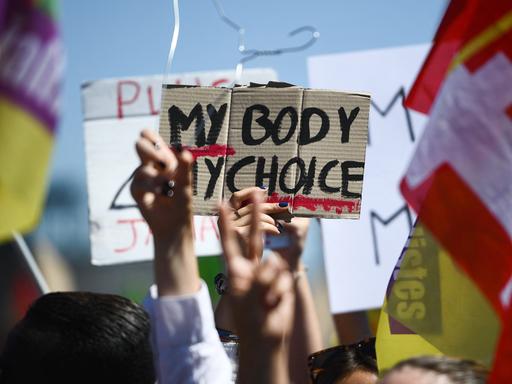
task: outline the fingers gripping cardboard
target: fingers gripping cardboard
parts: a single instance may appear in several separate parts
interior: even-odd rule
[[[229,198],[235,191],[248,187],[265,185],[268,189],[268,200],[276,202],[285,201],[289,203],[290,211],[298,216],[332,218],[358,218],[360,213],[370,99],[369,95],[320,90],[310,90],[282,84],[270,84],[266,86],[224,88],[163,85],[159,130],[162,137],[172,146],[183,146],[191,151],[196,161],[194,165],[194,214],[215,214],[217,205],[224,198]]]

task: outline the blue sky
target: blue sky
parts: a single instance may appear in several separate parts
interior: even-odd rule
[[[66,178],[81,190],[85,190],[85,176],[80,86],[83,81],[103,78],[163,73],[173,25],[172,0],[93,0],[83,1],[61,0],[60,18],[62,34],[67,53],[67,60],[60,127],[53,164],[53,178]],[[268,49],[301,43],[305,38],[300,35],[295,38],[287,37],[288,32],[304,25],[316,26],[321,35],[317,43],[306,51],[273,57],[259,58],[249,63],[248,67],[270,66],[276,69],[281,80],[302,85],[308,85],[306,62],[307,56],[427,42],[431,40],[446,6],[447,0],[412,1],[408,0],[362,0],[340,1],[273,0],[245,1],[223,0],[222,4],[227,15],[246,28],[246,43],[248,48]],[[182,0],[180,4],[181,12],[181,32],[172,72],[179,72],[234,68],[240,56],[237,50],[237,34],[219,19],[210,0]]]
[[[40,230],[58,244],[63,252],[70,257],[77,251],[80,259],[88,255],[89,244],[88,239],[87,200],[80,86],[83,82],[112,77],[126,77],[164,73],[173,27],[172,0],[60,0],[60,21],[67,62],[62,97],[62,109],[52,166],[52,191]],[[317,55],[422,43],[431,41],[447,4],[446,0],[413,1],[409,0],[345,0],[341,1],[271,0],[248,1],[220,0],[228,16],[246,29],[246,48],[269,49],[301,44],[307,35],[288,37],[289,32],[301,26],[312,25],[321,33],[318,42],[306,51],[271,57],[262,57],[248,63],[247,67],[273,67],[281,80],[307,87],[307,57]],[[172,71],[176,73],[195,71],[234,69],[240,58],[237,33],[219,19],[211,0],[180,0],[181,32]]]

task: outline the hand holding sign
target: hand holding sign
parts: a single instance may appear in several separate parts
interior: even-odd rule
[[[234,193],[230,199],[230,204],[232,211],[232,217],[235,230],[241,242],[246,242],[249,236],[251,217],[251,213],[253,208],[253,204],[250,199],[251,195],[254,193],[264,197],[266,196],[267,192],[266,188],[260,187],[249,187]],[[261,209],[259,220],[260,230],[266,234],[272,234],[277,235],[281,232],[273,215],[282,214],[288,212],[288,203],[261,203],[260,209]]]
[[[222,229],[222,244],[230,276],[230,291],[236,331],[240,337],[240,353],[238,381],[246,383],[275,382],[288,382],[287,365],[288,343],[282,341],[287,339],[292,330],[294,309],[293,280],[283,261],[276,258],[257,263],[258,258],[262,250],[262,234],[258,220],[261,210],[261,194],[254,192],[251,197],[253,204],[250,217],[251,220],[247,253],[244,256],[238,244],[229,207],[225,204],[221,206],[219,223]],[[254,361],[258,361],[258,369],[254,370]]]
[[[241,248],[237,240],[235,227],[230,208],[225,204],[221,205],[219,225],[222,233],[221,240],[229,275],[229,293],[233,301],[235,322],[237,331],[242,339],[260,337],[270,343],[281,343],[283,335],[291,331],[293,308],[293,287],[291,275],[287,269],[286,263],[275,257],[260,263],[263,243],[259,217],[262,209],[262,195],[255,190],[251,194],[252,208],[249,216],[250,224],[246,253]]]
[[[172,145],[179,144],[188,147],[194,156],[193,176],[194,210],[196,214],[216,214],[216,206],[220,201],[245,188],[267,184],[269,201],[276,203],[288,203],[290,212],[297,216],[336,218],[359,218],[370,99],[368,95],[343,93],[334,91],[312,90],[281,84],[270,83],[266,86],[236,87],[232,89],[222,88],[164,85],[162,92],[162,102],[159,131],[165,141]]]

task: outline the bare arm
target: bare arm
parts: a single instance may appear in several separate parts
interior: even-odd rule
[[[240,353],[238,381],[245,384],[268,383],[288,383],[289,379],[287,366],[288,354],[288,338],[293,324],[293,284],[291,275],[283,261],[277,258],[260,263],[252,262],[261,256],[263,244],[261,227],[259,226],[260,202],[261,196],[253,194],[251,199],[254,203],[251,212],[249,233],[246,248],[242,250],[238,241],[229,208],[225,205],[221,206],[219,223],[222,235],[221,240],[230,278],[230,291],[232,302],[233,320],[240,338]]]
[[[271,383],[288,383],[290,379],[288,370],[289,342],[288,338],[293,319],[293,296],[292,279],[285,265],[273,262],[267,262],[259,266],[255,276],[255,280],[247,297],[246,302],[240,310],[243,316],[236,317],[241,339],[239,364],[240,368],[238,378],[240,383],[248,384]],[[272,295],[274,303],[269,303]]]
[[[186,233],[178,240],[173,240],[163,239],[155,237],[154,241],[155,249],[154,274],[159,296],[180,296],[195,293],[199,290],[200,286],[198,267],[194,252],[192,236]]]
[[[144,130],[135,147],[141,160],[141,166],[136,170],[131,187],[132,194],[154,235],[155,253],[154,268],[157,292],[152,291],[145,301],[145,306],[150,316],[151,324],[151,336],[158,382],[162,384],[202,382],[215,384],[229,382],[231,375],[231,365],[215,330],[210,300],[206,286],[201,284],[193,244],[192,199],[191,176],[192,155],[187,151],[170,150],[160,137],[152,131]]]
[[[373,336],[369,326],[368,319],[366,311],[355,311],[355,312],[336,314],[333,317],[338,337],[340,344],[344,345],[353,344],[365,339]]]
[[[319,322],[309,282],[305,271],[303,271],[303,267],[299,267],[298,271],[295,278],[295,313],[294,324],[290,344],[289,369],[291,378],[293,383],[310,383],[309,372],[307,364],[307,357],[313,353],[323,349],[322,336]]]
[[[290,342],[289,371],[292,382],[297,384],[310,382],[307,361],[308,356],[313,353],[323,349],[322,335],[314,301],[305,268],[300,257],[303,251],[309,225],[309,219],[299,218],[293,218],[290,224],[284,224],[284,231],[289,234],[292,240],[292,244],[286,249],[276,250],[288,263],[291,271],[295,277],[295,312],[293,329]]]
[[[235,192],[231,197],[228,208],[228,215],[240,247],[245,251],[249,237],[252,207],[252,203],[246,204],[250,200],[253,193],[263,198],[268,193],[265,189],[258,187],[252,187]],[[232,308],[233,303],[228,290],[220,299],[215,310],[215,321],[217,328],[225,329],[237,334],[232,316]],[[269,215],[283,213],[287,211],[287,207],[282,207],[274,203],[260,203],[259,228],[262,233],[278,235],[279,232],[274,219]],[[260,262],[261,254],[254,256],[251,260],[255,267]]]
[[[193,235],[191,174],[190,169],[193,161],[192,156],[188,151],[179,152],[170,150],[160,137],[152,131],[144,130],[136,144],[136,148],[142,164],[136,171],[131,188],[132,194],[138,204],[142,214],[148,223],[154,235],[155,254],[154,269],[159,296],[182,295],[196,293],[200,287],[200,283],[197,263],[194,252]],[[171,189],[169,182],[175,184]]]
[[[290,270],[295,276],[295,292],[294,323],[290,341],[291,346],[288,358],[289,373],[294,383],[309,383],[309,372],[307,366],[307,358],[310,354],[323,349],[321,329],[316,312],[316,309],[304,266],[300,258],[303,250],[310,220],[301,218],[293,218],[291,223],[284,223],[281,228],[292,239],[289,247],[285,249],[279,249],[274,252],[287,262]],[[215,311],[216,327],[238,333],[232,317],[232,300],[228,291],[221,299]],[[239,215],[231,215],[237,237],[242,248],[247,247],[248,216],[250,212],[250,205],[239,210]],[[235,200],[231,202],[232,210],[240,206],[242,199],[247,199],[247,193],[252,192],[264,195],[257,187],[239,192],[244,196],[235,196]],[[270,226],[267,224],[276,222],[270,217],[264,216],[261,224],[261,230],[269,234],[280,234],[274,225]],[[287,211],[286,207],[266,203],[261,206],[265,215]],[[245,225],[237,226],[241,222]]]
[[[240,346],[240,368],[238,378],[238,382],[246,384],[274,383],[276,384],[287,383],[291,381],[288,376],[287,363],[288,358],[287,353],[288,348],[269,345],[259,345],[262,343],[251,341]]]

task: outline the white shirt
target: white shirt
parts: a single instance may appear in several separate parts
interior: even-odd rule
[[[214,318],[207,286],[203,281],[199,292],[191,295],[158,297],[156,286],[150,287],[150,295],[144,300],[144,306],[150,316],[151,322],[151,334],[156,374],[160,384],[178,383],[182,384],[194,383],[223,384],[230,383],[232,374],[230,361],[222,345],[215,327]]]

